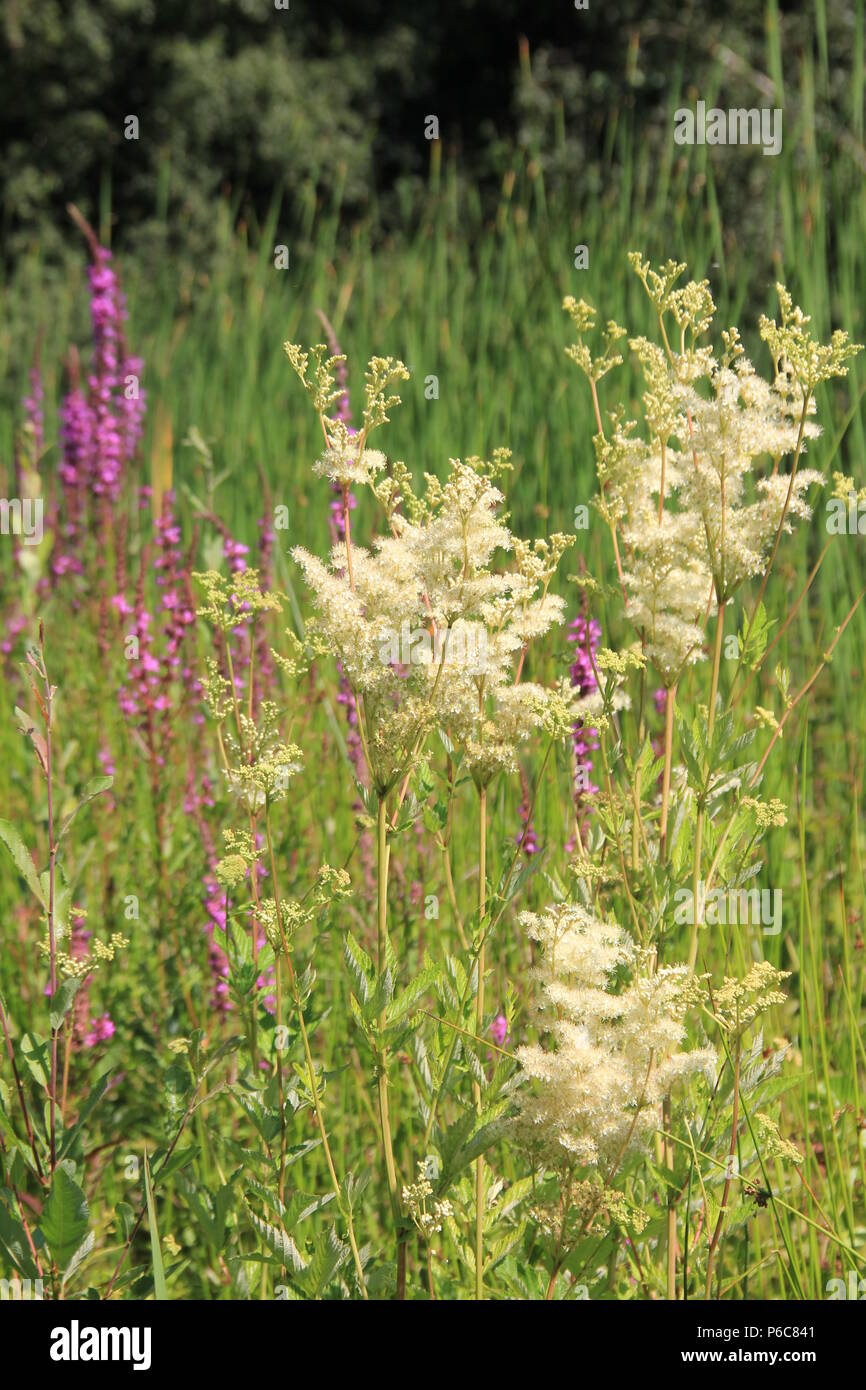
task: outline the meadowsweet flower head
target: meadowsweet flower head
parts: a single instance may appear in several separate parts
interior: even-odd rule
[[[777,283],[776,287],[780,308],[780,322],[762,315],[759,322],[760,335],[768,345],[778,369],[784,364],[790,371],[804,395],[811,393],[819,383],[828,379],[847,375],[849,360],[862,350],[863,345],[850,342],[847,332],[835,330],[829,344],[820,344],[811,335],[809,329],[810,317],[794,304],[791,295],[783,284]]]
[[[853,501],[859,503],[866,501],[866,486],[857,488],[854,478],[839,471],[833,471],[833,486],[831,495],[834,499],[849,502]]]
[[[703,983],[684,966],[653,967],[652,953],[639,951],[619,925],[600,920],[579,905],[559,903],[539,914],[522,912],[519,922],[541,948],[541,958],[535,973],[542,990],[538,1006],[554,1046],[527,1045],[519,1049],[520,1064],[534,1084],[522,1094],[517,1132],[530,1149],[543,1159],[557,1164],[565,1155],[577,1166],[609,1165],[643,1142],[657,1125],[657,1106],[675,1083],[712,1069],[716,1060],[711,1048],[683,1050],[686,1016],[703,997]]]
[[[230,790],[252,810],[263,809],[286,796],[289,782],[303,767],[303,756],[300,748],[293,744],[276,743],[271,746],[257,751],[252,762],[237,762],[227,774]]]
[[[222,675],[215,657],[206,657],[206,674],[202,681],[202,694],[205,705],[212,718],[219,722],[226,718],[233,709],[231,682]]]
[[[780,285],[781,323],[762,318],[759,327],[774,360],[771,379],[760,376],[746,356],[736,327],[724,330],[719,355],[702,340],[712,327],[715,309],[708,281],[680,283],[686,266],[672,260],[656,270],[637,252],[628,257],[656,312],[661,343],[639,336],[628,341],[643,373],[642,420],[627,420],[621,406],[610,412],[610,425],[594,436],[600,492],[595,504],[622,547],[622,577],[628,617],[642,636],[647,654],[669,689],[687,666],[705,658],[703,629],[718,604],[727,603],[744,582],[763,572],[779,536],[812,516],[808,491],[824,480],[818,471],[798,466],[807,444],[819,435],[813,394],[816,383],[847,372],[847,362],[860,348],[836,332],[827,346],[815,342],[808,333],[808,319]],[[597,362],[614,365],[609,341],[603,359],[595,359],[584,337],[594,330],[595,315],[585,304],[569,299],[565,303],[580,338],[569,354],[594,383],[600,378]]]
[[[717,1023],[729,1036],[738,1036],[764,1012],[785,1002],[786,996],[779,986],[790,975],[791,971],[780,971],[767,960],[753,964],[743,979],[725,977],[722,986],[714,990],[712,1000],[713,1013]]]
[[[69,952],[58,948],[55,953],[57,972],[64,977],[83,981],[103,965],[113,962],[117,953],[125,949],[130,941],[119,932],[113,932],[106,943],[93,937],[92,950],[82,949],[78,943],[73,943]],[[46,934],[46,938],[38,943],[38,949],[45,958],[51,955],[50,943]],[[56,930],[55,934],[58,939],[62,939],[62,930]]]
[[[638,252],[632,250],[627,256],[629,263],[643,285],[653,306],[660,315],[670,308],[673,290],[677,281],[687,269],[686,263],[679,263],[670,259],[657,271],[652,268],[651,263]]]
[[[598,357],[593,357],[588,346],[583,342],[583,335],[595,327],[595,310],[582,299],[577,301],[571,296],[566,296],[563,302],[563,308],[570,316],[578,336],[577,344],[566,347],[566,355],[570,357],[593,383],[597,382],[612,369],[622,364],[622,357],[616,347],[617,342],[626,336],[626,330],[612,321],[608,322],[604,335],[604,352]]]
[[[307,353],[299,345],[285,342],[284,350],[292,366],[311,398],[317,413],[321,416],[329,415],[332,409],[341,399],[344,391],[335,383],[334,369],[345,363],[345,357],[339,354],[330,354],[326,344],[318,344]]]
[[[442,1230],[443,1223],[453,1215],[452,1203],[447,1199],[429,1201],[433,1193],[433,1187],[427,1176],[424,1160],[418,1162],[418,1177],[415,1183],[403,1186],[401,1196],[407,1213],[425,1240],[432,1235]]]
[[[251,616],[267,611],[279,611],[282,605],[281,595],[273,592],[262,592],[259,586],[259,572],[251,568],[244,568],[227,577],[214,570],[193,573],[192,577],[203,591],[204,601],[196,613],[221,631],[227,633],[249,620]]]
[[[373,358],[367,371],[364,429],[359,439],[338,423],[324,421],[331,451],[318,469],[343,485],[367,486],[384,508],[390,531],[367,549],[343,536],[332,549],[328,564],[300,546],[292,552],[314,596],[317,632],[334,657],[353,703],[361,746],[377,791],[387,791],[403,773],[438,719],[463,744],[475,779],[484,784],[504,768],[516,771],[516,747],[531,728],[559,728],[566,716],[563,696],[527,684],[515,690],[515,669],[528,643],[564,618],[564,603],[549,592],[550,581],[571,538],[561,534],[530,544],[515,540],[501,514],[504,497],[497,483],[511,467],[509,450],[496,450],[491,458],[450,459],[445,480],[426,474],[423,495],[417,495],[406,465],[395,465],[385,477],[386,456],[362,447],[369,432],[383,423],[398,400],[391,388],[407,376],[401,363],[389,358]],[[494,556],[514,552],[515,566],[507,571],[494,570]],[[298,372],[304,379],[311,366],[297,357]]]
[[[425,614],[420,581],[410,555],[398,539],[391,537],[380,539],[372,552],[353,545],[350,578],[345,544],[335,546],[328,566],[300,546],[292,551],[312,592],[317,612],[316,632],[324,647],[336,658],[349,690],[362,701],[360,710],[371,774],[378,788],[388,788],[402,772],[414,745],[431,722],[427,677],[421,665],[403,650],[411,633],[425,630],[429,620]]]
[[[350,896],[352,891],[350,874],[344,869],[335,869],[326,863],[320,866],[317,872],[313,893],[315,903],[319,906]]]
[[[261,896],[256,907],[256,918],[274,955],[279,956],[284,950],[283,941],[290,942],[297,928],[311,920],[311,911],[294,898],[281,899],[278,907],[276,900],[272,897]]]
[[[410,373],[401,361],[391,356],[385,357],[373,357],[368,364],[365,382],[365,406],[363,414],[364,432],[365,436],[389,420],[388,411],[401,403],[401,397],[395,393],[389,394],[394,386],[410,379]]]
[[[235,889],[244,883],[250,870],[245,858],[239,854],[229,854],[219,861],[215,867],[214,874],[218,883],[227,890]]]
[[[316,475],[327,478],[341,489],[359,486],[369,486],[386,465],[385,455],[380,451],[373,449],[365,449],[360,453],[361,442],[358,436],[353,434],[338,420],[331,423],[331,437],[323,457],[314,463],[313,470]]]
[[[795,1144],[783,1137],[776,1122],[766,1113],[757,1111],[754,1118],[758,1128],[762,1143],[763,1154],[765,1158],[779,1158],[797,1165],[803,1163],[803,1155]]]
[[[757,827],[762,830],[784,826],[787,822],[787,808],[779,798],[772,798],[767,802],[762,802],[759,798],[745,797],[742,804],[753,812]]]

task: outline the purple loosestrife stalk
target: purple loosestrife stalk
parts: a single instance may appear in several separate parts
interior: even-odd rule
[[[84,390],[76,350],[69,353],[70,389],[59,406],[61,456],[58,470],[63,500],[63,518],[52,556],[52,572],[55,582],[67,573],[84,574],[81,548],[87,531],[99,531],[102,542],[98,555],[102,564],[106,544],[116,521],[116,508],[143,431],[146,395],[141,386],[143,359],[127,351],[124,333],[127,311],[125,297],[109,250],[101,245],[87,223],[74,208],[71,214],[88,241],[92,259],[88,272],[93,352]]]
[[[592,755],[599,747],[597,730],[587,724],[584,718],[575,721],[572,734],[573,778],[574,789],[575,835],[570,845],[579,838],[582,844],[584,819],[587,809],[586,801],[600,790],[591,780],[593,764]],[[598,688],[594,667],[594,658],[601,636],[601,625],[594,619],[578,616],[570,625],[568,641],[575,643],[574,660],[570,668],[571,684],[581,698],[595,693]]]
[[[22,402],[25,414],[26,423],[32,433],[35,454],[37,458],[42,454],[45,445],[44,422],[44,392],[41,372],[37,362],[30,370],[29,379],[30,388],[29,393]]]
[[[179,719],[185,716],[201,723],[200,689],[190,655],[196,614],[189,571],[194,542],[186,556],[181,549],[181,529],[174,512],[174,495],[170,492],[163,497],[161,517],[154,519],[154,539],[144,550],[132,605],[120,587],[110,603],[120,619],[133,619],[127,630],[127,676],[119,695],[120,707],[128,721],[143,733],[154,769],[165,768]],[[151,605],[146,592],[148,575],[153,574],[156,602]]]
[[[159,686],[155,707],[159,711],[169,711],[174,701],[183,702],[190,691],[194,673],[188,651],[190,644],[188,640],[195,622],[195,613],[190,584],[190,567],[181,550],[181,530],[174,513],[174,497],[170,491],[163,499],[161,516],[154,522],[155,540],[154,566],[162,626],[162,647]],[[172,719],[165,721],[166,743],[171,739]]]
[[[98,245],[93,249],[94,261],[89,270],[94,348],[91,371],[88,378],[89,398],[94,424],[90,482],[95,494],[113,503],[118,497],[123,479],[123,470],[132,458],[142,432],[145,399],[140,387],[142,359],[127,354],[124,341],[123,326],[127,316],[125,297],[109,251]]]
[[[167,770],[171,767],[173,746],[182,723],[196,718],[199,691],[189,653],[195,618],[190,586],[189,563],[181,551],[181,531],[174,513],[174,499],[170,492],[164,496],[161,516],[154,521],[154,540],[144,548],[133,603],[129,602],[122,591],[115,594],[110,603],[124,627],[125,679],[118,696],[120,708],[131,731],[141,739],[146,749],[154,820],[161,921],[168,920],[175,947],[175,957],[190,1021],[197,1027],[197,1016],[185,975],[185,967],[171,905],[171,889],[167,868],[169,817]],[[164,939],[159,940],[161,993],[165,1004]],[[156,600],[152,606],[147,594],[147,580],[152,573]]]
[[[86,518],[88,496],[90,461],[93,449],[93,418],[85,395],[78,386],[78,368],[77,355],[72,354],[70,366],[72,388],[60,405],[60,430],[61,452],[59,473],[63,497],[64,524],[52,564],[53,573],[58,578],[70,571],[79,574],[84,571],[78,548],[80,541],[80,529]]]
[[[523,827],[518,833],[516,837],[517,842],[523,854],[530,858],[538,853],[539,847],[532,817],[532,797],[527,779],[522,768],[520,772],[521,792],[521,800],[518,812]]]

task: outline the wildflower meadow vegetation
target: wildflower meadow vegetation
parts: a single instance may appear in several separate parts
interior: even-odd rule
[[[587,208],[579,228],[531,160],[514,155],[491,217],[434,148],[430,185],[406,237],[385,246],[315,202],[284,257],[278,210],[246,236],[225,224],[214,262],[179,283],[169,262],[152,280],[71,207],[78,269],[53,285],[35,249],[7,284],[0,354],[10,381],[0,449],[0,1276],[52,1299],[699,1301],[845,1298],[866,1274],[862,765],[864,609],[864,193],[842,200],[823,166],[782,148],[765,219],[773,270],[755,291],[749,246],[724,239],[705,150],[670,149],[654,180],[629,130],[617,134],[616,194]]]

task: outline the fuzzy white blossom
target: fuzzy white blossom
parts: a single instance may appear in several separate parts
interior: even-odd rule
[[[761,317],[760,331],[771,352],[773,369],[769,380],[759,374],[744,354],[736,327],[722,333],[719,353],[700,341],[712,326],[715,308],[707,281],[679,283],[686,265],[670,261],[656,271],[636,252],[628,255],[657,315],[661,343],[639,336],[628,341],[643,373],[642,420],[626,420],[622,409],[613,410],[607,430],[599,417],[595,443],[600,491],[596,504],[617,543],[627,610],[667,688],[675,685],[683,668],[704,657],[704,626],[718,604],[727,604],[744,582],[765,572],[779,536],[812,515],[807,492],[824,480],[819,472],[798,466],[809,442],[819,436],[813,391],[819,382],[847,373],[847,362],[860,348],[839,331],[826,346],[811,339],[808,319],[779,284],[780,322]],[[578,333],[578,342],[566,351],[589,378],[597,404],[597,382],[622,359],[614,347],[625,331],[609,323],[602,355],[595,358],[584,338],[595,326],[595,310],[568,297],[563,303]]]
[[[574,720],[573,694],[521,681],[527,646],[564,620],[565,603],[548,589],[563,553],[574,538],[560,534],[530,543],[514,536],[501,514],[504,498],[497,481],[510,467],[508,450],[497,450],[491,459],[450,459],[445,480],[426,474],[423,494],[416,495],[406,465],[396,463],[385,477],[385,456],[363,447],[368,427],[360,439],[322,417],[328,448],[314,470],[342,486],[367,485],[384,509],[390,532],[366,549],[347,539],[334,547],[327,564],[301,546],[292,551],[314,596],[317,635],[334,655],[359,702],[360,731],[374,786],[386,793],[416,757],[427,733],[437,723],[460,748],[477,783],[486,786],[499,771],[516,772],[518,749],[537,729],[564,738]],[[317,402],[331,399],[331,362],[320,349],[307,354],[289,344],[292,365]],[[375,358],[368,371],[369,429],[380,423],[397,398],[386,396],[387,380],[400,379],[399,364]]]
[[[599,920],[579,905],[555,904],[539,914],[523,912],[519,922],[542,950],[535,976],[540,986],[540,1025],[549,1035],[551,1045],[531,1044],[518,1049],[522,1067],[533,1084],[523,1091],[517,1128],[529,1150],[554,1163],[567,1154],[577,1165],[612,1168],[631,1148],[642,1145],[659,1126],[659,1106],[674,1084],[700,1073],[712,1076],[716,1058],[711,1048],[684,1049],[686,1015],[704,993],[702,983],[684,966],[653,967],[653,955],[639,950],[619,925]]]

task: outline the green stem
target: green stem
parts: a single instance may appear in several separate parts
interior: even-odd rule
[[[670,798],[670,790],[672,763],[674,711],[676,692],[676,684],[666,689],[664,761],[660,829],[659,857],[662,865],[666,864],[667,850],[667,834]]]
[[[476,1161],[476,1218],[475,1241],[475,1285],[476,1299],[483,1300],[483,1259],[484,1169],[483,1156],[479,1155]],[[483,930],[483,924],[486,908],[486,787],[481,787],[480,792],[479,823],[479,930]],[[478,982],[476,1000],[476,1033],[479,1038],[483,1036],[484,1011],[485,941],[483,937],[478,956]],[[474,1085],[476,1108],[480,1120],[483,1103],[480,1083]]]
[[[695,836],[692,889],[693,923],[688,962],[690,970],[694,969],[697,956],[698,938],[701,922],[701,907],[699,894],[704,815],[704,808],[702,800],[698,807]],[[718,606],[716,624],[710,699],[708,712],[707,733],[707,747],[711,747],[714,729],[723,638],[725,609],[726,605],[723,600]]]
[[[668,1192],[667,1221],[667,1300],[676,1301],[676,1211],[674,1193],[670,1188]],[[663,1102],[663,1121],[665,1132],[670,1132],[671,1122],[671,1100],[669,1092]],[[664,1145],[665,1164],[668,1169],[672,1169],[674,1160],[672,1147],[666,1139]]]
[[[738,1035],[735,1058],[731,1139],[721,1204],[715,1229],[710,1242],[708,1254],[705,1294],[707,1301],[711,1298],[713,1267],[715,1255],[723,1229],[732,1177],[732,1167],[736,1150],[737,1139],[740,1081],[741,1041]]]
[[[378,1062],[378,1091],[380,1122],[388,1188],[393,1220],[398,1234],[397,1263],[397,1296],[402,1299],[405,1295],[405,1271],[406,1251],[405,1240],[401,1233],[402,1220],[391,1129],[388,1090],[387,1049],[383,1041],[380,1046]],[[387,889],[388,867],[387,816],[385,795],[379,795],[378,800],[377,834],[377,966],[379,977],[383,977],[386,968],[387,940]],[[379,1017],[380,1036],[384,1037],[386,1015],[384,1007]]]

